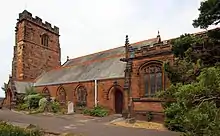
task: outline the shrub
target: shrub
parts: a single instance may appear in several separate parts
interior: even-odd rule
[[[37,129],[26,129],[15,126],[12,125],[5,122],[0,122],[0,135],[3,136],[43,136],[43,132],[41,130]]]
[[[60,102],[53,101],[52,100],[51,105],[52,112],[56,113],[60,111],[61,111],[61,107],[59,103]]]
[[[28,110],[28,104],[26,103],[21,103],[23,104],[19,104],[17,107],[18,110]]]
[[[38,103],[39,106],[38,112],[39,110],[39,112],[43,112],[45,110],[47,103],[47,99],[46,98],[41,98],[39,101],[39,105]]]
[[[216,136],[220,135],[220,110],[218,106],[220,105],[220,67],[210,67],[208,68],[204,68],[201,73],[197,78],[197,81],[189,84],[181,84],[173,85],[165,91],[163,96],[167,99],[169,99],[172,97],[176,99],[176,101],[170,103],[166,103],[164,107],[165,107],[165,125],[171,130],[185,132],[186,135],[191,136]]]
[[[83,114],[89,115],[92,116],[103,117],[108,115],[108,110],[107,110],[104,108],[100,106],[96,106],[98,107],[94,107],[93,109],[84,109]]]
[[[27,103],[29,107],[29,108],[34,109],[38,108],[39,106],[39,102],[41,98],[42,100],[43,96],[39,94],[31,94],[33,95],[29,95],[24,98],[26,104]]]
[[[16,97],[16,104],[19,105],[24,103],[25,102],[24,99],[25,95],[23,94],[17,94]]]

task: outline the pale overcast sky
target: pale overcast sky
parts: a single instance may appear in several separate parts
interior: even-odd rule
[[[0,37],[1,51],[0,55],[1,61],[0,76],[0,85],[8,81],[8,77],[11,72],[11,66],[13,55],[13,47],[15,44],[15,29],[16,21],[19,13],[26,9],[34,16],[42,17],[43,21],[47,21],[54,25],[58,26],[60,29],[60,40],[62,59],[62,63],[66,60],[66,56],[70,56],[72,58],[120,46],[124,45],[125,35],[128,34],[130,39],[130,43],[151,38],[156,37],[158,29],[159,30],[162,38],[162,40],[176,37],[184,33],[189,33],[201,31],[201,30],[193,28],[192,24],[192,20],[198,16],[198,10],[201,0],[8,0],[0,3],[0,9],[1,22],[0,29]],[[3,90],[0,90],[0,96],[4,96]]]

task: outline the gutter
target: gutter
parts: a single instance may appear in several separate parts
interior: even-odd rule
[[[88,80],[83,80],[73,81],[59,82],[53,83],[49,83],[37,84],[36,86],[36,81],[33,85],[34,87],[47,86],[57,85],[70,84],[75,83],[86,82],[90,82],[94,81],[94,79],[86,79]],[[122,77],[118,77],[104,78],[97,78],[96,80],[107,80],[120,79],[124,79],[124,76],[120,76]]]

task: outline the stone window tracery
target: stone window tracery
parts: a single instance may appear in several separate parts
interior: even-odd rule
[[[87,102],[87,92],[85,87],[83,86],[79,86],[76,91],[77,95],[76,94],[77,101],[77,105],[80,106],[86,106]]]
[[[59,90],[58,95],[59,102],[62,104],[65,104],[66,102],[66,92],[62,86]]]
[[[163,75],[162,66],[157,64],[153,64],[145,66],[142,70],[144,85],[144,90],[145,96],[154,96],[156,92],[163,89]]]
[[[50,93],[48,89],[46,87],[42,92],[42,94],[46,96],[50,96]]]

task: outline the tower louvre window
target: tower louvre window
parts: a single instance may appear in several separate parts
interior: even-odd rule
[[[49,40],[49,36],[47,34],[43,34],[41,37],[41,44],[44,46],[48,47]]]

